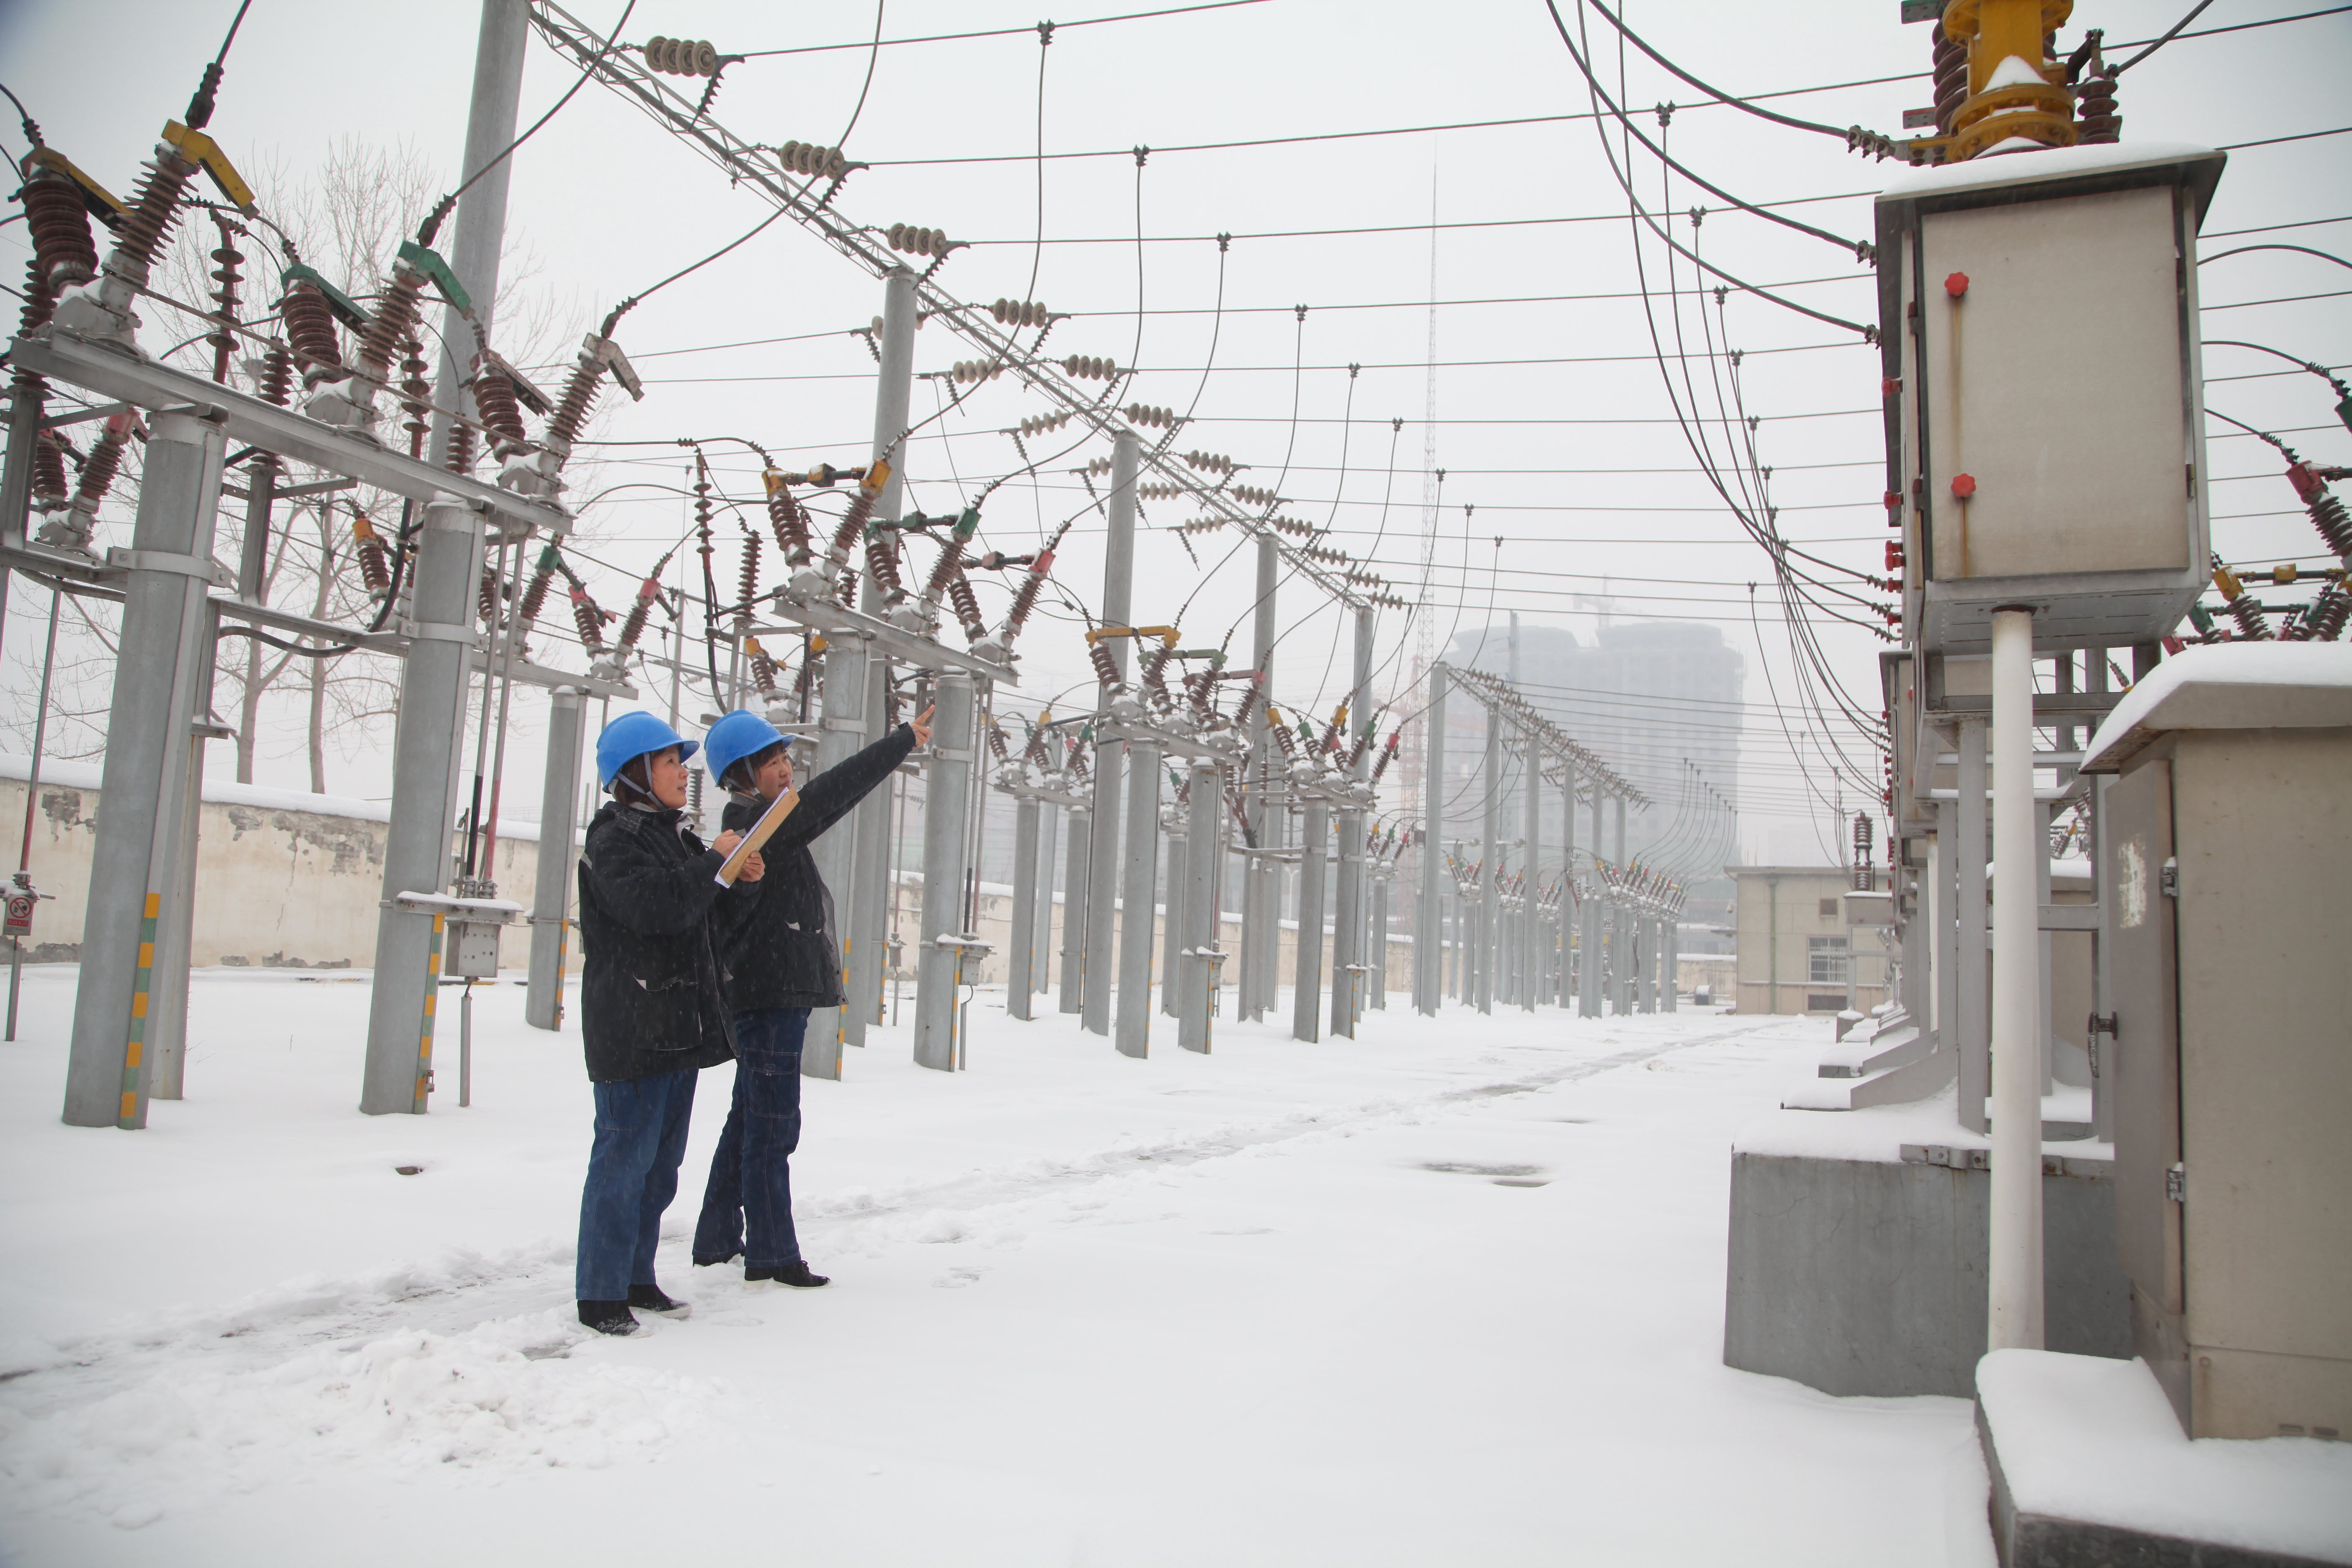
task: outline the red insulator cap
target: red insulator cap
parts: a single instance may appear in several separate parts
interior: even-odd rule
[[[1950,485],[1951,493],[1956,497],[1964,500],[1972,496],[1977,490],[1977,482],[1970,474],[1961,473],[1954,477]]]
[[[1965,295],[1969,286],[1969,279],[1964,272],[1955,271],[1948,276],[1944,282],[1944,288],[1948,296],[1956,300]]]
[[[2325,486],[2308,464],[2297,461],[2290,464],[2286,470],[2286,476],[2295,489],[2300,499],[2308,504],[2325,491]]]

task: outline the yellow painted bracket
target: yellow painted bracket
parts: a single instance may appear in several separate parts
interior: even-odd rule
[[[1091,646],[1104,640],[1126,637],[1159,637],[1166,647],[1172,647],[1179,638],[1178,627],[1171,626],[1105,626],[1090,630],[1085,634],[1087,644]]]
[[[175,121],[169,121],[164,129],[163,137],[185,157],[203,167],[221,194],[248,217],[258,216],[254,195],[215,141],[202,132],[190,129]]]
[[[97,217],[110,227],[127,213],[124,204],[55,149],[44,146],[34,149],[24,163],[26,174],[37,168],[46,168],[72,181],[81,193],[85,206]]]

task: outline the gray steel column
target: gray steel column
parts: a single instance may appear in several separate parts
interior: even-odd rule
[[[1087,909],[1082,1028],[1105,1037],[1111,1031],[1114,975],[1115,910],[1119,868],[1120,792],[1123,747],[1116,742],[1097,745],[1095,760],[1094,815]],[[1131,429],[1122,428],[1115,433],[1110,490],[1105,508],[1107,526],[1105,577],[1100,625],[1113,628],[1130,627],[1137,471],[1140,440]],[[1097,686],[1097,724],[1108,713],[1115,693],[1129,680],[1131,637],[1106,640],[1119,679]]]
[[[850,939],[845,959],[848,1004],[841,1015],[841,1037],[846,1045],[863,1047],[867,1026],[876,1019],[883,993],[890,888],[892,791],[878,788],[863,799],[854,812],[847,918],[841,919],[836,884],[836,920]],[[886,276],[882,330],[879,335],[874,427],[870,461],[888,461],[891,470],[872,514],[877,524],[895,522],[902,515],[906,483],[904,435],[908,426],[915,334],[919,326],[914,273],[900,266]],[[862,745],[879,741],[887,732],[889,659],[877,649],[867,650]],[[877,591],[868,575],[863,589],[869,602]]]
[[[561,686],[551,689],[536,876],[532,904],[525,1022],[544,1030],[560,1030],[563,1016],[562,991],[569,944],[569,912],[574,867],[573,844],[578,826],[574,818],[582,749],[584,693],[581,689]]]
[[[1160,784],[1162,752],[1158,742],[1139,741],[1130,743],[1125,855],[1121,889],[1122,914],[1118,945],[1118,980],[1116,1046],[1121,1055],[1140,1058],[1148,1056],[1154,952]]]
[[[528,0],[483,0],[462,171],[472,182],[459,198],[446,256],[452,271],[472,300],[476,321],[470,322],[453,307],[445,309],[434,403],[436,409],[474,413],[468,389],[476,326],[486,335],[491,331],[497,297],[512,158],[503,158],[485,172],[485,165],[508,149],[515,138],[526,49]],[[432,414],[427,457],[436,467],[446,466],[452,425],[446,413]]]
[[[1603,929],[1605,893],[1601,885],[1601,879],[1597,870],[1592,885],[1587,889],[1580,907],[1580,936],[1576,972],[1577,1007],[1580,1017],[1598,1017],[1603,1015],[1602,988],[1604,968]]]
[[[867,650],[864,638],[829,634],[820,676],[823,708],[813,773],[824,773],[862,749],[866,723]],[[856,886],[852,873],[856,844],[854,814],[850,821],[835,825],[811,845],[820,878],[831,895],[835,959],[841,963],[845,986],[847,977],[846,953],[841,950],[850,942]],[[841,1076],[845,1008],[813,1008],[802,1052],[803,1076],[837,1081]]]
[[[1641,915],[1636,921],[1637,940],[1637,1010],[1643,1014],[1654,1014],[1658,1011],[1657,955],[1661,940],[1663,921],[1655,912]]]
[[[1367,832],[1366,813],[1353,790],[1338,816],[1339,858],[1335,900],[1330,1027],[1334,1035],[1353,1038],[1363,999],[1367,889],[1365,868]],[[1370,773],[1370,743],[1355,744],[1349,732],[1361,733],[1369,727],[1373,626],[1371,608],[1359,605],[1354,614],[1353,661],[1347,724],[1341,727],[1342,754],[1354,757],[1349,778],[1360,790]]]
[[[1370,1005],[1376,1010],[1387,1011],[1389,940],[1393,879],[1392,868],[1375,876],[1367,962],[1370,965]]]
[[[1932,979],[1931,1018],[1937,1051],[1959,1051],[1961,1039],[1959,997],[1960,974],[1957,942],[1958,879],[1959,834],[1957,800],[1936,802],[1938,826],[1930,863],[1931,894],[1924,902],[1923,913],[1929,922]]]
[[[194,826],[185,804],[196,694],[224,443],[219,427],[181,412],[152,415],[133,533],[134,563],[127,577],[94,842],[63,1118],[71,1126],[144,1127],[153,1062],[146,1048],[153,952],[142,947],[159,939],[152,925],[175,879],[182,837]]]
[[[1537,1006],[1542,974],[1540,935],[1543,923],[1538,900],[1541,851],[1542,746],[1540,738],[1531,733],[1527,738],[1525,795],[1526,877],[1522,922],[1523,947],[1518,997],[1524,1011],[1534,1012]]]
[[[1063,1014],[1077,1014],[1081,1012],[1084,985],[1085,944],[1092,817],[1092,806],[1081,805],[1068,808],[1067,839],[1063,877],[1062,931],[1057,1011]]]
[[[1325,889],[1331,817],[1328,802],[1318,795],[1307,802],[1300,858],[1294,1001],[1294,1038],[1311,1042],[1318,1039],[1321,996]]]
[[[1162,947],[1160,1011],[1171,1017],[1180,1016],[1183,971],[1181,954],[1184,946],[1182,917],[1185,887],[1190,876],[1188,854],[1189,819],[1185,808],[1172,805],[1162,828],[1166,845],[1165,909],[1162,917]]]
[[[202,621],[194,643],[198,666],[193,685],[186,760],[174,833],[177,844],[159,921],[148,1011],[147,1053],[152,1059],[150,1098],[177,1100],[184,1098],[186,1034],[206,730],[210,727],[219,621],[218,609],[208,603],[198,611]]]
[[[435,917],[397,908],[392,901],[402,892],[440,893],[451,874],[449,841],[457,806],[456,743],[466,713],[469,660],[476,643],[474,617],[483,535],[481,519],[463,503],[448,499],[426,505],[412,568],[411,646],[403,665],[394,763],[394,798],[387,837],[361,1110],[367,1114],[424,1113],[429,1090],[437,974]]]
[[[1979,1133],[1988,1131],[1990,1077],[1990,956],[1988,943],[1988,831],[1987,722],[1979,718],[1961,721],[1958,752],[1957,924],[1958,1038],[1961,1048],[1958,1067],[1958,1100],[1960,1123]]]
[[[1221,805],[1218,769],[1213,757],[1194,757],[1189,773],[1189,822],[1182,915],[1185,940],[1182,951],[1179,1025],[1179,1047],[1204,1054],[1211,1049],[1212,1018],[1218,979],[1213,957],[1218,931],[1215,888],[1217,863],[1221,851],[1217,824]]]
[[[1484,762],[1483,859],[1476,946],[1478,961],[1475,1001],[1479,1012],[1491,1015],[1495,1003],[1496,963],[1501,911],[1499,881],[1502,784],[1502,718],[1493,706],[1488,707]]]
[[[941,940],[962,938],[968,807],[977,754],[974,679],[966,673],[947,673],[936,680],[932,752],[927,763],[923,839],[923,885],[913,1055],[917,1065],[942,1071],[956,1070],[958,1001],[965,962],[962,950]]]
[[[1679,913],[1662,916],[1660,923],[1659,1010],[1671,1014],[1677,1010],[1679,941]]]
[[[1263,1016],[1278,1005],[1281,914],[1285,903],[1286,865],[1280,858],[1265,861],[1265,913],[1260,938],[1263,949],[1262,972],[1265,976]],[[1291,826],[1291,806],[1286,771],[1278,759],[1270,763],[1270,789],[1261,833],[1262,845],[1272,849],[1288,848]]]
[[[1437,1015],[1444,989],[1445,928],[1444,890],[1448,879],[1444,864],[1442,825],[1444,804],[1447,667],[1440,661],[1429,671],[1430,697],[1423,717],[1425,759],[1419,861],[1421,882],[1415,939],[1413,999],[1416,1009],[1427,1016]]]
[[[1040,802],[1025,795],[1018,798],[1015,816],[1014,879],[1008,957],[1006,1005],[1010,1017],[1024,1021],[1031,1020],[1038,888],[1040,829]]]
[[[1273,533],[1262,531],[1257,536],[1251,666],[1261,682],[1258,701],[1244,740],[1249,748],[1244,766],[1248,822],[1258,849],[1271,848],[1274,811],[1267,805],[1275,791],[1275,750],[1267,731],[1266,710],[1271,700],[1271,658],[1276,635],[1276,610],[1278,558]],[[1276,1005],[1278,945],[1266,940],[1270,931],[1278,939],[1279,864],[1261,855],[1250,858],[1244,869],[1238,1007],[1241,1017],[1258,1022]]]
[[[1562,753],[1563,786],[1563,868],[1558,910],[1559,952],[1556,994],[1558,1005],[1566,1009],[1574,998],[1571,962],[1571,922],[1575,902],[1572,894],[1575,868],[1576,759],[1573,752]]]

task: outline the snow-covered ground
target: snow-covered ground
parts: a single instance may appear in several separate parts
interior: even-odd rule
[[[137,1134],[58,1124],[72,970],[28,971],[23,1031],[0,1065],[0,1560],[29,1564],[635,1563],[740,1555],[825,1564],[1990,1563],[1984,1472],[1964,1401],[1836,1399],[1720,1364],[1729,1141],[1828,1040],[1827,1023],[1702,1014],[1578,1022],[1561,1014],[1373,1014],[1356,1042],[1293,1043],[1284,1028],[1220,1023],[1213,1057],[1182,1054],[1163,1021],[1149,1061],[1129,1061],[1061,1016],[1018,1026],[983,994],[964,1074],[916,1069],[898,1029],[852,1053],[845,1082],[806,1084],[807,1132],[795,1168],[804,1247],[832,1288],[748,1290],[736,1271],[691,1269],[685,1245],[730,1075],[708,1072],[661,1270],[695,1314],[625,1342],[596,1341],[572,1321],[572,1240],[591,1108],[576,1038],[524,1028],[519,985],[478,991],[473,1107],[456,1108],[455,1001],[446,1008],[435,1112],[425,1118],[357,1115],[366,977],[200,972],[194,987],[189,1093]]]

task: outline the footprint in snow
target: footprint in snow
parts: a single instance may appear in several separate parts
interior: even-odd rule
[[[942,1289],[961,1289],[978,1281],[986,1270],[981,1268],[968,1267],[959,1267],[949,1269],[932,1281],[933,1287]]]

